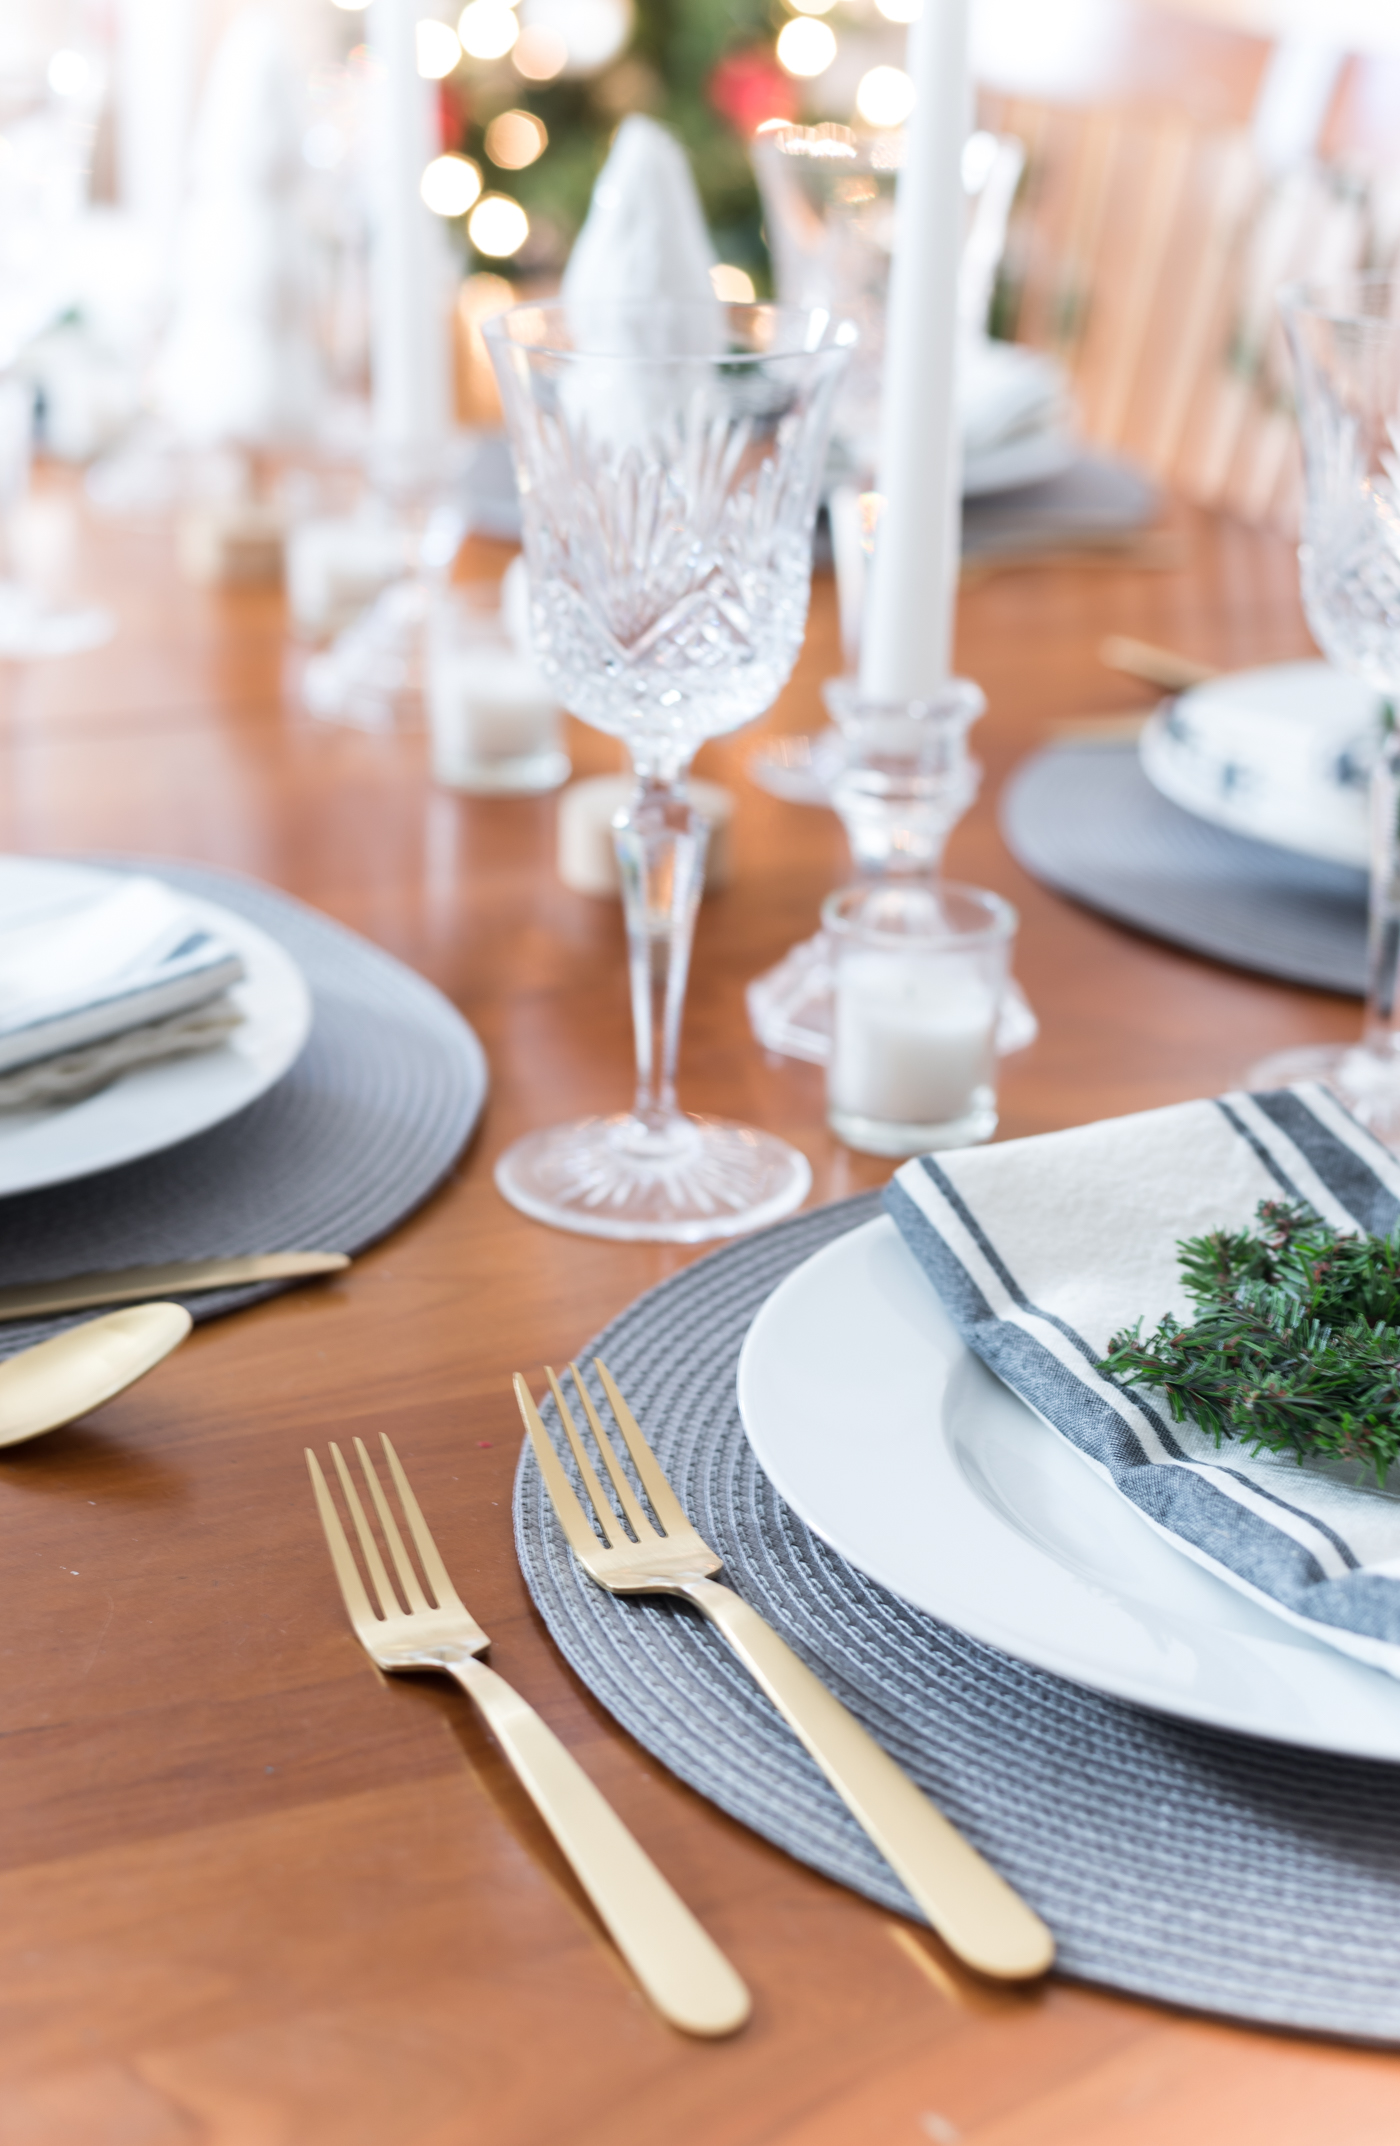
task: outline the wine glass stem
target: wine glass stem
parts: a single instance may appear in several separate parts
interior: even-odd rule
[[[614,840],[622,881],[637,1058],[635,1117],[651,1131],[662,1132],[677,1116],[675,1073],[695,918],[702,889],[708,828],[685,797],[683,769],[663,775],[638,769],[638,789],[614,822]]]
[[[1368,993],[1364,1037],[1365,1048],[1388,1058],[1400,1057],[1400,784],[1400,738],[1390,715],[1371,782],[1371,875],[1368,962]]]

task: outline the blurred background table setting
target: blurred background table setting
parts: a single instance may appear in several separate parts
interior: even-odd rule
[[[1399,2038],[1400,1763],[1389,1387],[1304,1438],[1279,1392],[1264,1428],[1171,1366],[1221,1318],[1319,1379],[1359,1261],[1385,1370],[1397,1215],[1395,755],[1400,41],[1384,7],[1284,8],[1266,0],[668,0],[124,0],[112,10],[7,0],[0,26],[0,1558],[8,1632],[0,1946],[17,1997],[0,2067],[0,2134],[63,2142],[631,2139],[1244,2142],[1387,2135]],[[54,1342],[163,1306],[90,1385],[47,1385]]]

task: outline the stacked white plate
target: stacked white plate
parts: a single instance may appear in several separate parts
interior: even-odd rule
[[[1342,1655],[1259,1607],[1172,1548],[1062,1439],[1055,1436],[963,1344],[892,1221],[883,1217],[841,1236],[794,1271],[770,1296],[751,1326],[739,1363],[738,1398],[745,1431],[769,1480],[806,1523],[855,1566],[921,1609],[1027,1663],[1159,1712],[1305,1747],[1391,1761],[1400,1759],[1400,1682]]]
[[[129,1069],[91,1097],[57,1106],[0,1111],[0,1197],[69,1182],[164,1150],[231,1117],[269,1089],[293,1065],[311,1032],[312,1000],[298,965],[266,932],[223,906],[180,891],[178,899],[194,920],[234,947],[243,960],[244,979],[229,992],[243,1019],[223,1043],[197,1054]],[[71,912],[121,884],[121,874],[44,859],[0,857],[0,935],[8,928]]]
[[[1368,782],[1380,735],[1382,698],[1375,690],[1321,662],[1295,662],[1223,675],[1168,701],[1148,720],[1139,746],[1144,772],[1161,794],[1198,817],[1247,836],[1323,860],[1366,868],[1368,861]]]

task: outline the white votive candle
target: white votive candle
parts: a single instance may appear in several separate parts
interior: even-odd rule
[[[508,642],[480,639],[429,650],[427,700],[433,776],[442,784],[471,791],[534,792],[555,787],[568,777],[569,763],[559,744],[559,710],[555,699],[531,663]]]
[[[936,888],[911,884],[858,885],[833,894],[823,906],[823,921],[834,956],[833,1034],[828,1070],[828,1117],[833,1130],[849,1145],[874,1153],[896,1155],[987,1139],[996,1126],[997,1030],[1016,918],[1010,906],[993,894],[944,882]]]
[[[844,1114],[908,1127],[943,1128],[990,1104],[995,1072],[996,997],[974,973],[949,973],[946,964],[929,964],[917,956],[853,951],[839,966],[829,1090],[833,1106]]]

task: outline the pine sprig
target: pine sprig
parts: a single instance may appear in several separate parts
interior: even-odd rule
[[[1302,1202],[1261,1202],[1254,1230],[1219,1231],[1178,1243],[1182,1280],[1199,1316],[1187,1327],[1168,1314],[1144,1341],[1140,1322],[1114,1336],[1098,1368],[1121,1383],[1148,1385],[1164,1393],[1174,1421],[1193,1419],[1216,1440],[1239,1439],[1253,1451],[1360,1460],[1374,1469],[1379,1484],[1400,1454],[1400,1226],[1388,1236],[1342,1235]]]

